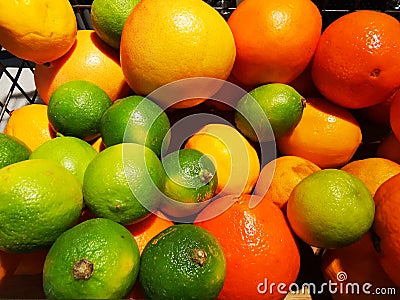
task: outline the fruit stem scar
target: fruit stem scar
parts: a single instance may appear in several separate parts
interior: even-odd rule
[[[202,249],[192,249],[191,254],[191,260],[196,263],[201,267],[204,265],[207,260],[207,253]]]
[[[199,176],[200,181],[203,183],[208,183],[213,177],[213,173],[209,171],[206,169],[201,169],[198,176]]]
[[[93,274],[94,266],[92,262],[86,259],[82,259],[74,263],[72,272],[75,280],[88,280],[92,275]]]
[[[306,106],[306,99],[305,98],[301,98],[301,104],[303,108],[303,110]]]
[[[381,71],[379,70],[381,69],[377,69],[377,68],[373,70],[372,70],[370,74],[370,77],[377,78],[379,76]]]

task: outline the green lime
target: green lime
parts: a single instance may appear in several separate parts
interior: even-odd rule
[[[161,162],[155,153],[151,150],[143,145],[131,143],[125,143],[112,146],[100,152],[98,156],[90,162],[86,170],[83,183],[83,192],[86,204],[91,211],[97,216],[111,219],[119,223],[126,224],[141,220],[147,216],[158,207],[164,186],[165,180],[165,174]]]
[[[27,160],[31,152],[27,145],[20,140],[14,137],[4,133],[0,133],[0,169],[4,167],[20,161]]]
[[[226,262],[223,250],[216,238],[208,231],[202,228],[192,224],[181,224],[171,226],[157,235],[147,244],[142,253],[140,270],[139,275],[139,283],[147,299],[216,299],[222,288],[225,279],[226,269]]]
[[[287,205],[287,214],[290,225],[296,234],[305,242],[312,246],[323,248],[337,248],[349,245],[361,238],[370,228],[374,220],[375,208],[374,201],[368,189],[361,180],[347,172],[335,169],[326,169],[316,172],[303,179],[293,190],[289,198]]]
[[[96,85],[84,80],[72,80],[63,84],[56,89],[51,96],[48,105],[48,117],[51,125],[55,131],[67,136],[73,136],[87,141],[91,141],[100,136],[100,121],[101,117],[107,108],[111,106],[112,102],[108,95],[101,88]]]
[[[59,163],[74,174],[82,184],[85,171],[90,161],[96,157],[98,153],[96,151],[90,144],[78,138],[62,136],[47,141],[34,150],[30,155],[30,159],[48,159]]]
[[[140,261],[139,249],[133,237],[125,227],[109,219],[95,218],[81,223],[63,233],[55,242],[50,249],[46,258],[43,271],[43,286],[46,297],[50,299],[121,299],[131,290],[138,276]]]
[[[288,85],[280,83],[272,83],[257,87],[240,99],[236,108],[235,119],[235,123],[237,127],[245,136],[253,141],[266,142],[272,139],[271,133],[273,132],[275,139],[279,138],[286,134],[296,126],[300,120],[305,106],[305,100],[295,89]]]
[[[82,188],[80,183],[72,173],[53,161],[42,159],[21,161],[0,169],[0,249],[8,252],[21,253],[32,252],[50,246],[60,234],[71,227],[80,217],[83,205]]]
[[[102,116],[100,130],[103,142],[106,146],[110,146],[124,142],[129,143],[138,143],[146,146],[152,150],[160,157],[161,153],[162,147],[168,148],[170,139],[169,131],[170,127],[170,123],[166,114],[157,104],[150,100],[141,96],[135,95],[115,101],[106,111]]]
[[[123,28],[126,20],[132,10],[140,0],[93,0],[91,8],[91,15],[90,15],[93,27],[97,35],[106,43],[115,49],[119,49],[120,45],[120,41],[122,33]]]

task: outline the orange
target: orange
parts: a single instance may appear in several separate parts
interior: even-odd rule
[[[306,105],[303,111],[303,115],[297,126],[288,134],[277,140],[277,146],[279,151],[284,155],[290,155],[299,156],[309,160],[317,165],[321,168],[333,168],[341,166],[347,163],[352,157],[361,143],[362,139],[362,135],[360,127],[354,116],[346,109],[329,102],[321,98],[312,98],[307,100]]]
[[[51,95],[57,87],[68,81],[75,80],[86,80],[98,86],[106,92],[112,101],[126,96],[131,92],[125,80],[119,62],[119,54],[117,51],[106,44],[99,38],[93,30],[79,30],[77,34],[77,39],[75,44],[65,55],[58,59],[47,64],[42,64],[36,65],[34,76],[36,87],[40,96],[47,105]]]
[[[4,131],[5,133],[15,137],[24,142],[32,151],[45,142],[55,137],[56,133],[51,128],[47,115],[47,106],[42,104],[32,104],[23,106],[13,111],[7,123]]]
[[[370,106],[383,101],[391,96],[400,85],[400,24],[398,20],[387,14],[370,10],[363,10],[346,14],[330,24],[321,35],[314,57],[312,65],[312,75],[315,85],[324,97],[342,106],[349,108],[360,108]]]
[[[321,95],[317,89],[313,81],[311,73],[311,62],[302,73],[293,80],[290,82],[288,84],[298,91],[304,98],[312,98],[321,97]]]
[[[393,132],[397,139],[400,140],[400,92],[396,93],[390,106],[390,113],[389,111],[390,117],[390,124]]]
[[[385,137],[381,142],[378,147],[376,152],[376,156],[384,158],[389,159],[399,164],[400,164],[400,142],[393,133],[391,133]]]
[[[192,135],[187,141],[184,147],[187,148],[195,149],[210,157],[216,168],[218,181],[216,193],[233,194],[239,195],[243,193],[250,193],[256,183],[260,170],[260,162],[256,151],[254,148],[237,129],[225,124],[208,124]]]
[[[283,299],[286,295],[273,289],[272,294],[264,282],[286,284],[286,291],[290,284],[296,280],[299,271],[300,261],[299,250],[294,236],[282,212],[276,205],[269,201],[261,201],[255,208],[249,208],[249,199],[256,198],[258,202],[261,197],[244,194],[239,197],[228,195],[217,199],[204,209],[197,217],[194,224],[208,230],[215,236],[222,246],[226,257],[226,276],[224,285],[217,299]],[[215,211],[219,210],[218,205],[226,207],[227,203],[232,205],[222,213],[214,217]]]
[[[302,73],[309,63],[315,51],[322,30],[322,17],[316,5],[311,0],[285,0],[281,1],[267,0],[246,0],[241,3],[228,19],[228,23],[234,35],[237,53],[232,75],[242,84],[254,87],[262,84],[274,82],[289,83]]]
[[[396,96],[397,93],[396,93],[392,95],[392,96],[385,100],[377,104],[359,109],[360,115],[364,117],[366,119],[377,125],[389,128],[390,126],[390,108],[393,101]]]
[[[125,22],[120,42],[121,66],[127,81],[136,94],[146,96],[158,88],[167,84],[181,79],[197,77],[209,77],[224,80],[228,78],[234,62],[236,53],[234,39],[228,25],[221,15],[212,7],[203,1],[199,0],[176,0],[172,1],[156,0],[142,0],[134,8]],[[193,94],[194,85],[190,85],[179,92],[188,97],[184,102],[177,103],[177,108],[189,107],[200,103],[206,99],[189,99]],[[196,85],[196,94],[203,93],[204,98],[210,98],[220,87],[222,83],[202,86]]]
[[[0,290],[7,285],[8,282],[10,278],[14,273],[20,261],[20,256],[17,254],[8,253],[0,250]]]
[[[384,271],[381,266],[378,259],[377,253],[373,245],[371,232],[367,232],[360,240],[346,247],[334,249],[328,249],[324,251],[321,260],[321,267],[325,281],[337,284],[337,288],[341,283],[345,288],[347,283],[358,284],[359,288],[360,294],[356,295],[351,293],[350,289],[348,293],[336,293],[332,294],[333,300],[345,300],[362,299],[366,300],[393,299],[398,299],[398,296],[386,294],[384,297],[378,294],[374,295],[375,288],[394,288],[395,285]],[[366,292],[363,292],[363,286]],[[369,292],[372,294],[367,294]]]
[[[378,251],[379,260],[384,270],[397,286],[400,286],[400,274],[398,271],[400,267],[400,221],[399,217],[400,211],[400,174],[398,174],[389,179],[380,186],[375,194],[374,198],[376,205],[376,210],[374,223],[372,228],[377,237],[379,243],[376,247]]]
[[[263,201],[271,201],[284,210],[286,210],[287,201],[294,187],[303,179],[309,175],[321,169],[312,162],[300,157],[292,156],[282,156],[271,161],[262,168],[255,189],[254,193],[264,198]]]
[[[20,1],[12,0],[14,1],[1,1],[0,6],[0,11],[5,12],[0,20],[0,44],[11,53],[18,57],[38,63],[44,63],[52,61],[62,56],[71,48],[75,41],[77,30],[77,24],[74,12],[70,3],[68,0],[62,0],[54,1],[50,0]]]
[[[352,161],[341,168],[343,170],[359,178],[366,186],[373,196],[380,185],[390,178],[400,173],[400,165],[390,160],[382,158],[371,157],[365,159]]]

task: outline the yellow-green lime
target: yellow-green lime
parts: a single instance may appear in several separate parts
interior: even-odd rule
[[[370,228],[374,220],[375,208],[375,204],[370,192],[361,180],[347,172],[336,169],[326,169],[316,172],[308,176],[298,183],[290,195],[287,205],[287,214],[290,225],[296,234],[305,242],[312,246],[323,248],[337,248],[349,245],[361,238]]]
[[[122,31],[126,20],[132,10],[140,0],[93,0],[91,8],[91,15],[90,15],[93,27],[97,35],[106,43],[115,49],[119,49]]]
[[[305,99],[292,87],[288,85],[280,83],[270,83],[255,88],[239,100],[236,108],[235,119],[235,123],[237,127],[245,136],[253,141],[266,142],[281,137],[289,132],[297,125],[301,118],[305,104]]]
[[[33,151],[30,156],[30,159],[48,159],[59,163],[74,174],[82,185],[85,171],[88,165],[98,154],[96,150],[88,143],[78,138],[74,137],[60,136],[45,142]]]
[[[113,103],[106,92],[96,85],[85,80],[72,80],[63,84],[56,89],[51,96],[48,105],[48,117],[51,125],[55,131],[67,136],[73,136],[87,141],[91,141],[100,136],[100,121],[101,117],[108,107]]]
[[[223,250],[217,239],[208,231],[198,226],[191,224],[180,224],[171,226],[157,235],[147,244],[142,253],[141,258],[141,264],[139,274],[139,283],[147,299],[216,299],[222,288],[225,279],[226,271],[226,262]]]
[[[108,218],[122,224],[128,224],[141,220],[150,214],[150,211],[157,209],[161,197],[165,182],[165,173],[160,160],[154,152],[148,148],[142,145],[133,143],[122,143],[107,148],[89,163],[84,176],[83,187],[83,192],[86,204],[91,211],[98,217]]]
[[[138,247],[133,237],[125,227],[111,220],[102,218],[94,218],[79,224],[65,232],[57,239],[50,249],[46,258],[43,271],[43,285],[45,294],[48,299],[122,299],[133,287],[139,272],[140,256]]]
[[[0,169],[0,250],[16,253],[24,253],[31,252],[48,247],[57,239],[59,235],[76,223],[81,214],[83,203],[82,186],[74,175],[59,164],[49,160],[41,159],[19,161],[18,162]]]
[[[17,138],[4,133],[0,133],[0,169],[11,164],[28,159],[31,151],[27,145]]]
[[[137,143],[145,145],[156,153],[160,158],[162,150],[168,148],[170,140],[170,123],[167,115],[156,103],[149,99],[138,95],[134,95],[116,101],[106,110],[101,119],[101,123],[100,130],[103,142],[106,146],[110,146],[121,143]]]

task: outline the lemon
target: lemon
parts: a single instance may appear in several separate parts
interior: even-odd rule
[[[0,169],[8,165],[21,161],[28,159],[31,152],[27,145],[17,138],[7,134],[0,133]]]

